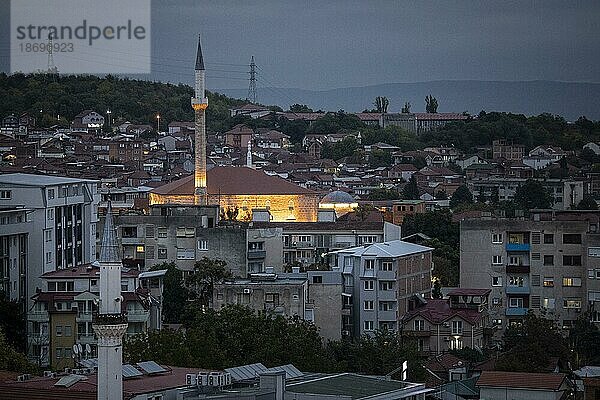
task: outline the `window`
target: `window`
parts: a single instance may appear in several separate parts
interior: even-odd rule
[[[494,255],[493,257],[492,255],[492,264],[495,265],[501,265],[502,263],[502,256],[498,255]]]
[[[461,335],[463,332],[463,321],[452,321],[452,335]]]
[[[136,238],[137,236],[137,227],[122,227],[122,237],[125,238]]]
[[[198,250],[205,251],[209,250],[208,249],[208,241],[206,240],[199,240],[198,243]]]
[[[544,259],[543,264],[545,266],[550,266],[554,265],[554,255],[544,255]]]
[[[517,287],[523,287],[524,285],[524,278],[521,276],[510,276],[509,279],[508,286]]]
[[[54,218],[54,209],[52,208],[47,210],[47,219],[49,220],[53,220]]]
[[[501,305],[502,303],[502,299],[500,298],[493,298],[492,300],[492,304],[495,305]]]
[[[374,269],[375,261],[374,259],[368,259],[370,260],[365,260],[364,265],[364,267],[365,271],[371,271]]]
[[[581,303],[582,303],[580,298],[566,298],[564,299],[563,300],[563,308],[568,309],[580,309],[581,307]]]
[[[364,321],[364,330],[367,331],[372,331],[374,326],[374,322],[369,320],[365,320],[367,321]]]
[[[372,300],[365,300],[364,302],[363,309],[366,311],[373,311],[374,309],[374,301]]]
[[[155,234],[155,226],[153,225],[147,225],[146,228],[145,232],[146,238],[154,238]]]
[[[167,237],[167,233],[168,231],[166,227],[159,227],[158,230],[158,238],[165,238]]]
[[[563,244],[581,244],[581,234],[563,234]]]
[[[176,230],[176,236],[179,237],[185,237],[185,227],[178,227]]]
[[[320,284],[322,283],[322,279],[323,277],[319,275],[315,276],[313,276],[313,284]]]
[[[52,252],[46,252],[46,263],[48,264],[52,262]]]
[[[186,227],[185,230],[185,237],[195,237],[195,228],[193,227]]]
[[[395,302],[380,301],[379,304],[379,310],[382,311],[393,311]]]
[[[379,289],[382,291],[384,291],[393,290],[394,282],[395,281],[380,281],[379,285]]]
[[[251,251],[257,251],[264,250],[264,242],[249,242],[248,245],[248,250]]]
[[[492,243],[497,244],[501,244],[503,241],[502,233],[493,233],[492,236]]]
[[[374,281],[372,280],[365,280],[364,283],[364,290],[374,290]]]
[[[155,246],[151,245],[147,245],[146,248],[146,259],[154,259],[155,255],[154,257]]]
[[[64,336],[68,337],[72,336],[72,326],[70,325],[65,325],[64,328]]]
[[[53,189],[48,189],[47,192],[48,199],[54,199],[55,197],[55,190]]]
[[[12,198],[12,194],[10,190],[0,190],[0,199],[3,200],[9,200]]]
[[[58,359],[62,358],[62,348],[56,348],[56,358]]]
[[[509,308],[523,308],[523,298],[514,298],[514,297],[509,299]]]
[[[581,287],[581,282],[582,284],[581,278],[577,277],[563,277],[563,287]]]
[[[177,249],[177,253],[176,256],[178,260],[194,260],[195,258],[195,252],[193,248],[191,249]]]
[[[265,302],[269,303],[273,303],[276,305],[280,304],[279,303],[279,294],[277,293],[266,293],[265,296]]]
[[[502,286],[502,277],[498,276],[494,276],[496,277],[492,277],[492,286],[497,287]]]
[[[544,244],[553,244],[554,242],[554,234],[544,234]]]
[[[543,283],[543,287],[554,287],[554,278],[552,277],[544,277]]]
[[[502,319],[493,319],[492,322],[494,325],[498,326],[502,326]]]
[[[145,252],[145,248],[144,245],[140,245],[136,246],[136,252],[139,253],[143,253]]]
[[[424,320],[414,320],[414,330],[417,331],[424,331]]]
[[[158,251],[158,259],[167,259],[167,249],[165,248],[159,248]]]
[[[555,299],[553,298],[544,298],[542,302],[542,307],[548,309],[554,309],[555,307]]]
[[[50,229],[46,230],[44,232],[45,241],[48,242],[52,240],[52,230]]]
[[[381,263],[380,267],[380,271],[392,271],[393,269],[392,265],[393,266],[392,262],[388,261],[385,261]]]
[[[563,255],[563,265],[566,266],[581,266],[581,255]]]
[[[62,325],[57,325],[55,328],[55,335],[58,336],[62,336],[63,334],[63,329]]]

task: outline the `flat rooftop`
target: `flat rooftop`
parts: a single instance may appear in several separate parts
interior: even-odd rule
[[[51,186],[67,184],[84,183],[96,182],[98,181],[75,178],[52,176],[30,174],[18,173],[6,174],[0,175],[0,184],[18,185],[27,186]]]

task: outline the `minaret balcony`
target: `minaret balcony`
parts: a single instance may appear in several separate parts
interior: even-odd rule
[[[127,324],[127,316],[124,314],[94,314],[91,322],[95,325],[112,325]]]

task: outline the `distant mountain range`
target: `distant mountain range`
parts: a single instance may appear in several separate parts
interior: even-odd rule
[[[257,102],[267,105],[278,105],[287,110],[290,105],[296,103],[307,105],[315,110],[334,111],[342,109],[349,112],[357,112],[367,109],[374,108],[373,103],[376,96],[386,96],[389,100],[388,112],[399,112],[406,101],[411,103],[413,112],[422,112],[425,108],[425,96],[430,94],[437,98],[439,105],[438,112],[467,112],[477,115],[481,110],[492,111],[502,111],[534,115],[546,112],[563,116],[567,120],[572,121],[583,115],[589,119],[600,120],[600,83],[591,83],[543,81],[432,81],[412,83],[394,83],[360,87],[352,87],[318,91],[290,88],[281,88],[269,87],[257,89]],[[237,98],[246,98],[248,89],[215,89],[215,91]]]

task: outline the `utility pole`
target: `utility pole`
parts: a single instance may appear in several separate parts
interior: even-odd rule
[[[252,103],[256,103],[256,65],[254,60],[254,56],[251,57],[249,76],[250,74],[249,83],[249,87],[248,91],[247,100],[251,101]]]
[[[52,34],[49,34],[48,37],[47,50],[48,54],[47,67],[47,74],[52,75],[54,79],[57,73],[58,75],[58,68],[55,66],[53,58],[53,39]]]

